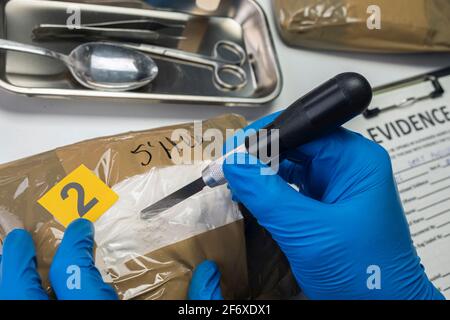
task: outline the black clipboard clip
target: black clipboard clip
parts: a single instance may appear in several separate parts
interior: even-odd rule
[[[443,96],[445,91],[439,82],[439,80],[436,76],[428,75],[419,80],[415,79],[407,82],[402,83],[401,87],[407,86],[423,82],[430,81],[433,87],[433,91],[429,94],[417,97],[409,97],[405,99],[399,103],[395,104],[382,108],[376,107],[367,109],[363,112],[363,116],[367,119],[373,118],[379,115],[380,113],[388,111],[399,108],[408,107],[413,105],[418,102],[429,99],[434,99]],[[400,86],[395,86],[390,89],[393,90],[398,89]]]

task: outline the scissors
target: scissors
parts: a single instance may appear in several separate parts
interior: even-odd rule
[[[192,64],[207,67],[213,70],[213,80],[216,85],[225,90],[237,90],[242,88],[247,85],[248,80],[247,73],[242,67],[248,57],[245,51],[240,45],[230,41],[221,40],[216,43],[213,50],[212,56],[209,56],[188,52],[181,50],[145,44],[121,43],[116,44],[151,54]],[[224,52],[229,52],[234,57],[224,57]]]

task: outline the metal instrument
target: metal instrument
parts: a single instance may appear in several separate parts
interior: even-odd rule
[[[75,48],[68,56],[48,49],[29,45],[7,40],[0,39],[0,49],[29,53],[53,58],[61,61],[67,66],[75,79],[82,85],[88,88],[96,90],[115,91],[126,91],[136,89],[149,83],[158,75],[158,68],[152,59],[143,53],[124,47],[106,43],[89,43],[83,44]]]
[[[370,85],[364,77],[355,73],[343,73],[326,82],[295,102],[281,113],[274,121],[263,128],[267,130],[266,137],[260,135],[259,132],[252,136],[247,137],[245,143],[210,163],[203,171],[201,177],[141,211],[141,218],[146,219],[166,210],[207,187],[215,187],[226,183],[222,167],[225,160],[234,153],[248,152],[255,156],[267,154],[267,150],[271,150],[270,158],[264,162],[270,163],[275,159],[283,159],[283,154],[336,129],[362,112],[369,106],[372,98],[372,90]],[[271,139],[267,138],[272,130],[278,130],[278,142],[279,148],[274,148]]]
[[[184,28],[184,26],[175,24],[171,25],[162,23],[147,19],[141,19],[137,20],[128,20],[86,24],[76,27],[70,28],[66,25],[56,24],[40,24],[32,30],[33,38],[38,41],[59,40],[82,40],[97,41],[106,40],[127,41],[145,43],[156,43],[163,40],[170,40],[177,41],[186,39],[186,37],[178,35]]]
[[[119,101],[126,104],[145,101],[147,108],[157,109],[166,108],[160,104],[202,104],[209,109],[218,106],[242,106],[259,108],[278,96],[282,87],[282,76],[266,15],[256,0],[222,1],[216,11],[198,11],[197,0],[169,1],[154,2],[151,6],[142,1],[140,6],[131,6],[129,1],[82,0],[74,1],[5,0],[0,2],[0,32],[5,39],[35,45],[37,40],[33,38],[33,30],[38,26],[45,24],[66,25],[75,4],[81,15],[81,24],[90,27],[98,27],[153,30],[171,36],[186,36],[184,40],[160,40],[150,43],[165,47],[176,48],[201,55],[210,56],[216,43],[222,40],[230,41],[246,49],[247,61],[241,66],[246,72],[248,79],[247,85],[238,90],[226,90],[214,83],[210,69],[194,66],[188,63],[176,63],[165,58],[155,59],[159,70],[157,81],[139,90],[112,92],[101,90],[85,90],[67,73],[64,65],[36,55],[30,55],[17,52],[0,52],[0,88],[18,94],[36,97],[78,98],[82,97],[91,100]],[[58,52],[69,53],[76,45],[94,40],[87,36],[76,40],[59,38],[46,42],[44,47]],[[108,38],[99,41],[129,42],[144,43],[146,41],[134,41]]]
[[[103,22],[85,24],[82,26],[91,27],[107,27],[124,28],[143,29],[156,31],[160,31],[164,30],[165,34],[166,33],[174,32],[179,33],[185,29],[185,25],[180,23],[170,23],[157,21],[153,19],[130,19],[126,20],[118,20]]]
[[[126,47],[148,53],[154,56],[164,57],[169,59],[200,66],[207,67],[213,70],[213,82],[220,88],[226,90],[237,90],[245,87],[248,81],[248,77],[242,66],[247,61],[247,55],[244,49],[236,43],[223,40],[217,42],[214,47],[211,57],[207,56],[180,50],[151,45],[142,44],[124,43],[119,44]]]

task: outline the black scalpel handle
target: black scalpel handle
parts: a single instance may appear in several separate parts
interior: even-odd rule
[[[265,135],[259,131],[255,135],[247,137],[245,141],[245,146],[248,152],[259,157],[262,162],[268,164],[284,152],[298,147],[336,129],[346,122],[361,113],[369,106],[372,96],[372,90],[370,85],[364,77],[356,73],[343,73],[331,79],[302,97],[285,110],[271,123],[262,129],[268,129]],[[202,177],[206,186],[213,187],[226,183],[222,168],[225,156],[218,160],[214,161],[203,170]],[[271,129],[278,129],[279,139],[279,148],[278,153],[272,152],[271,143]]]
[[[361,113],[369,106],[372,98],[372,89],[368,81],[361,75],[357,73],[342,73],[324,83],[296,101],[286,109],[271,123],[263,129],[268,129],[267,138],[255,139],[248,137],[246,141],[247,150],[251,153],[257,155],[256,149],[268,148],[270,151],[270,129],[279,129],[279,152],[280,154],[288,150],[294,149],[319,137],[331,132]],[[253,145],[248,145],[253,141],[258,141],[258,148]],[[271,155],[272,158],[277,155]]]

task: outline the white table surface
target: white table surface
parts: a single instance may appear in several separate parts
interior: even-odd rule
[[[445,66],[450,65],[450,54],[384,55],[358,54],[314,51],[290,48],[283,44],[276,31],[270,0],[259,0],[267,14],[279,59],[284,81],[284,85],[280,96],[270,104],[256,108],[236,108],[214,106],[178,105],[166,105],[150,103],[127,103],[52,99],[34,98],[16,95],[2,90],[0,92],[0,163],[3,163],[90,138],[196,120],[209,118],[229,112],[242,114],[250,121],[287,106],[310,89],[340,72],[354,71],[365,75],[374,86],[411,76]]]

